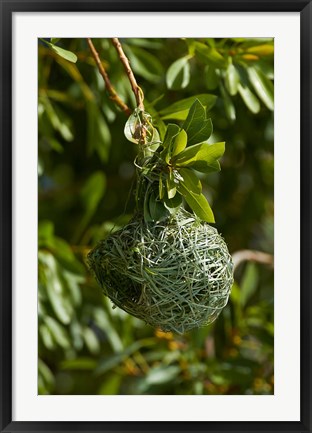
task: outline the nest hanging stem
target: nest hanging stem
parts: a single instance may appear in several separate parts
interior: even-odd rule
[[[142,89],[139,87],[137,83],[129,62],[129,61],[124,52],[121,44],[118,38],[112,38],[112,42],[115,47],[121,61],[124,67],[132,88],[132,90],[135,96],[137,104],[137,106],[140,110],[144,111],[144,105],[143,101],[144,97]]]
[[[109,94],[112,101],[124,111],[126,115],[130,115],[132,111],[122,100],[117,93],[115,89],[111,83],[110,79],[102,63],[98,53],[92,42],[91,38],[87,38],[87,40],[90,50],[95,61],[99,71],[104,81],[107,90]]]

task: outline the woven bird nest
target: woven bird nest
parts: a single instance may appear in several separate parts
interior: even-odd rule
[[[225,242],[216,229],[181,208],[178,213],[161,222],[151,223],[145,222],[143,217],[135,216],[128,225],[101,241],[88,255],[88,263],[104,293],[114,304],[127,312],[153,326],[158,327],[165,331],[174,331],[181,334],[194,328],[206,325],[214,321],[227,303],[233,281],[233,264]]]

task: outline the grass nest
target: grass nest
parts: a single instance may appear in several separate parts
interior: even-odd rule
[[[225,242],[216,229],[182,208],[177,214],[162,222],[148,223],[139,215],[135,216],[125,227],[102,240],[88,255],[88,264],[104,293],[117,306],[134,316],[143,320],[148,324],[166,331],[172,331],[182,334],[192,329],[206,325],[214,321],[227,303],[233,281],[233,263]]]

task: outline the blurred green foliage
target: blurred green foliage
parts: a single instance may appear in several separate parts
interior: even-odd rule
[[[273,270],[263,264],[248,262],[242,264],[235,270],[235,282],[228,305],[214,324],[180,336],[155,330],[113,306],[104,296],[85,266],[85,255],[98,240],[125,224],[131,216],[134,205],[134,160],[137,146],[128,142],[124,136],[125,116],[111,101],[84,39],[54,39],[57,50],[40,41],[38,65],[39,87],[38,113],[39,137],[39,224],[38,241],[39,313],[38,324],[39,340],[38,389],[40,394],[268,394],[274,393],[273,376]],[[121,40],[139,84],[145,95],[145,104],[161,134],[165,124],[172,119],[177,123],[185,118],[191,105],[197,96],[212,119],[214,129],[211,142],[226,141],[226,150],[221,162],[222,172],[208,175],[200,174],[204,192],[213,208],[217,227],[227,241],[230,252],[251,248],[273,254],[273,190],[274,170],[273,145],[273,41],[269,39],[133,39]],[[135,98],[114,47],[108,39],[93,40],[116,91],[130,107],[135,108]],[[78,60],[67,54],[63,50],[74,52]]]

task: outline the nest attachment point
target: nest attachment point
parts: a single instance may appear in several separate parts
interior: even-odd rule
[[[200,221],[193,215],[182,209],[176,215],[165,221],[156,223],[145,223],[143,217],[135,216],[128,225],[101,241],[88,255],[88,264],[104,293],[117,306],[134,316],[155,327],[159,327],[165,331],[172,331],[182,334],[194,328],[206,325],[214,321],[227,303],[233,281],[233,263],[225,242],[214,227]]]

